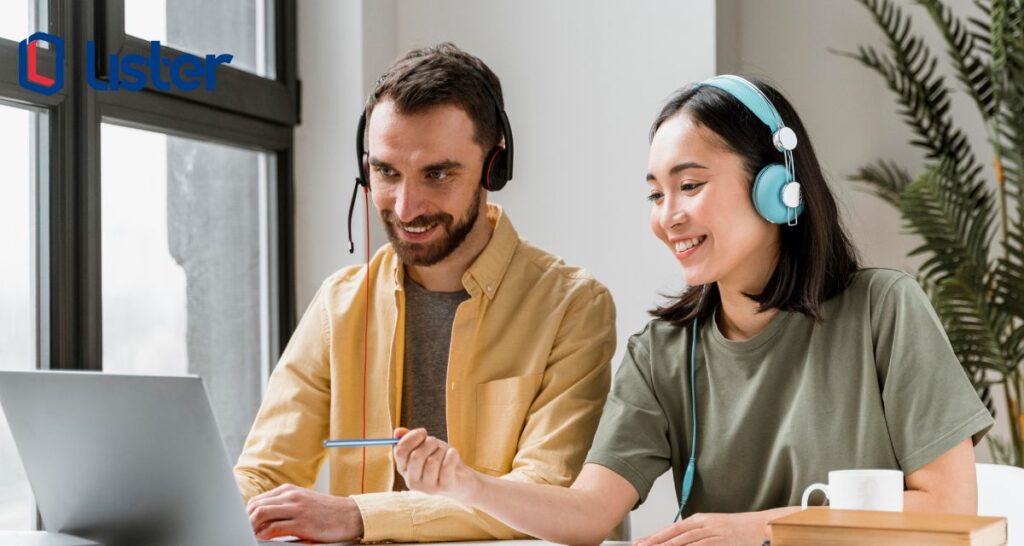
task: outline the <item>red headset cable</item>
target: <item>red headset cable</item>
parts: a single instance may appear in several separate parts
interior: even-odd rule
[[[366,440],[366,425],[367,421],[366,414],[368,354],[368,329],[370,305],[370,241],[368,184],[364,188],[365,248],[365,261],[366,265],[365,278],[365,300],[363,354],[362,393],[362,439]],[[362,452],[361,493],[365,495],[366,459],[366,449],[364,445]]]

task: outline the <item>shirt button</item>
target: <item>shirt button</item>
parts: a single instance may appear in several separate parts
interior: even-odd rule
[[[489,292],[493,292],[493,287],[492,285],[488,285],[486,289]]]
[[[455,390],[455,384],[453,381],[450,386],[450,390],[453,391]]]

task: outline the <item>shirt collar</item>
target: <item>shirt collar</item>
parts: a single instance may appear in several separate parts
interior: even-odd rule
[[[493,231],[487,245],[463,276],[461,281],[469,293],[475,296],[480,292],[492,299],[497,292],[510,264],[519,243],[519,236],[501,207],[496,204],[487,204],[487,220],[493,225]]]

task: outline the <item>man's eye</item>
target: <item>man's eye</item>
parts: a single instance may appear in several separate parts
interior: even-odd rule
[[[378,166],[374,168],[381,176],[386,177],[392,177],[396,175],[396,173],[393,169],[386,167]]]
[[[431,179],[437,181],[445,180],[449,177],[449,173],[445,171],[431,171],[426,175]]]

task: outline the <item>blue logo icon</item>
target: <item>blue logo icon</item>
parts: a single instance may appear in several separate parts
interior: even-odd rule
[[[22,87],[46,95],[52,95],[60,91],[64,84],[64,42],[62,38],[38,31],[19,43],[19,82]],[[49,43],[56,56],[55,69],[55,74],[53,78],[40,74],[37,56],[37,48],[40,41]]]

